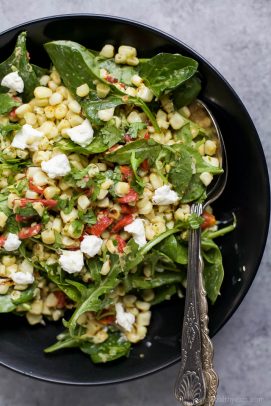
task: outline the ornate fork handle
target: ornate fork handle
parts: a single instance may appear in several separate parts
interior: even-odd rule
[[[204,406],[214,406],[216,398],[218,385],[218,377],[213,367],[213,354],[214,354],[212,341],[209,336],[208,321],[209,321],[208,314],[208,306],[206,296],[206,292],[204,288],[203,277],[203,262],[201,256],[200,257],[201,269],[199,273],[199,280],[200,302],[200,323],[201,329],[202,351],[202,362],[206,385],[206,398]]]
[[[201,308],[201,303],[200,280],[199,276],[201,271],[200,250],[200,230],[191,230],[189,236],[189,251],[187,275],[187,284],[183,325],[181,353],[182,357],[180,371],[175,386],[175,396],[183,406],[190,406],[203,405],[206,397],[206,387],[205,378],[202,366],[201,319],[200,321]],[[190,212],[201,215],[202,211],[202,204],[193,204]]]

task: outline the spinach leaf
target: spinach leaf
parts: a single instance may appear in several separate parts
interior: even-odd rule
[[[130,86],[131,85],[132,85],[131,79],[133,75],[137,74],[138,69],[136,67],[121,65],[115,63],[114,59],[107,59],[103,60],[100,60],[99,63],[100,68],[103,68],[107,70],[112,77],[117,79],[118,81]]]
[[[169,174],[169,180],[172,184],[180,196],[183,196],[185,192],[188,187],[192,177],[192,158],[190,153],[183,146],[178,152],[178,157],[171,168]]]
[[[85,114],[92,124],[101,125],[105,123],[99,119],[98,115],[98,111],[111,108],[116,108],[116,107],[127,103],[128,99],[118,94],[112,94],[103,99],[101,99],[97,96],[95,92],[91,92],[88,97],[80,101]]]
[[[94,81],[98,79],[100,80],[99,67],[95,59],[95,56],[87,49],[83,46],[75,42],[71,41],[60,40],[58,41],[53,41],[45,44],[44,46],[49,56],[61,77],[66,87],[75,94],[76,92],[76,88],[85,83],[92,89],[96,88]]]
[[[204,266],[203,273],[205,287],[207,295],[211,302],[214,303],[220,293],[220,289],[223,281],[224,275],[224,271],[222,261],[222,256],[219,248],[214,241],[206,238],[203,238],[201,242],[202,250],[202,254],[204,262]]]
[[[0,64],[0,83],[2,78],[13,71],[13,70],[17,70],[19,74],[22,78],[24,82],[24,90],[22,96],[25,101],[29,101],[33,96],[33,92],[35,88],[38,84],[38,78],[33,67],[28,60],[28,56],[26,46],[26,32],[23,32],[18,36],[15,48],[11,56],[5,61]],[[2,87],[3,90],[7,88]]]
[[[93,258],[91,259],[87,259],[86,261],[87,267],[90,272],[92,281],[94,282],[95,286],[99,286],[99,285],[101,282],[101,274],[100,272],[102,267],[102,263],[100,259],[98,258]]]
[[[159,244],[157,245],[156,249],[167,255],[170,259],[179,264],[183,264],[184,265],[188,263],[188,251],[187,246],[182,245],[177,239],[174,235],[171,235],[165,239]]]
[[[197,97],[201,89],[201,83],[200,79],[196,76],[193,76],[185,82],[179,86],[173,91],[172,96],[175,108],[178,109],[184,106],[186,106],[192,103]]]
[[[160,272],[162,273],[158,273],[150,279],[146,279],[141,275],[129,275],[127,279],[128,279],[128,283],[131,287],[133,289],[147,289],[156,288],[165,285],[180,283],[185,279],[185,273],[181,272]]]
[[[50,353],[63,349],[68,348],[72,348],[79,347],[80,343],[80,340],[77,338],[73,338],[69,336],[68,336],[63,339],[58,341],[54,344],[50,346],[45,349],[44,350],[45,353]]]
[[[182,197],[182,203],[188,203],[194,201],[204,201],[206,197],[206,188],[200,179],[198,174],[193,174],[193,175],[189,184],[187,188]]]
[[[137,184],[132,186],[138,186],[139,189],[139,193],[142,193],[144,188],[144,183],[141,177],[138,175],[137,171],[141,163],[143,162],[141,158],[136,158],[135,155],[135,151],[133,151],[131,155],[131,166],[133,170],[136,182],[136,183]]]
[[[145,81],[148,87],[150,87],[154,94],[159,98],[163,92],[175,89],[175,88],[193,76],[197,70],[198,64],[194,59],[177,54],[161,53],[150,59],[139,67],[139,74]]]
[[[8,94],[0,94],[0,115],[8,113],[15,107],[19,106],[20,104],[19,102],[14,99]]]
[[[134,157],[142,162],[147,159],[155,160],[161,150],[162,146],[153,140],[149,140],[143,139],[142,140],[138,140],[131,142],[120,148],[116,150],[105,155],[105,159],[110,162],[114,162],[122,165],[125,164],[130,164],[132,154],[134,154]]]
[[[86,354],[90,355],[91,359],[93,363],[103,363],[115,360],[121,357],[129,355],[131,344],[129,341],[118,332],[110,332],[107,340],[100,344],[93,344],[89,342],[85,341],[80,345],[80,349]]]

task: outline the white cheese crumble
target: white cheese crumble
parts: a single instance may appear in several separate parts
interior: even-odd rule
[[[26,124],[22,126],[22,127],[15,135],[11,144],[11,146],[23,150],[27,148],[31,151],[37,151],[40,142],[43,137],[43,133],[35,129],[30,125]]]
[[[167,205],[176,203],[179,201],[179,197],[177,193],[175,191],[171,190],[169,186],[167,185],[165,185],[155,190],[155,193],[152,199],[153,204],[158,205]]]
[[[132,327],[135,321],[135,317],[132,313],[128,312],[125,312],[122,304],[121,303],[117,303],[115,304],[116,314],[116,321],[118,325],[124,328],[128,332],[132,330]]]
[[[21,241],[16,234],[10,233],[8,233],[7,238],[5,241],[4,245],[4,249],[7,251],[13,251],[18,249],[21,244]]]
[[[84,262],[83,253],[79,250],[76,251],[62,250],[62,253],[59,258],[59,263],[62,269],[68,273],[71,274],[76,273],[81,271],[84,265]]]
[[[85,147],[89,145],[92,141],[94,132],[92,127],[88,119],[85,119],[83,123],[79,125],[72,128],[66,130],[66,134],[70,137],[71,140],[83,147]]]
[[[58,177],[62,177],[68,174],[71,170],[70,164],[68,159],[66,155],[64,154],[59,154],[47,161],[42,161],[41,166],[42,170],[47,173],[49,177],[53,179]]]
[[[140,247],[144,246],[147,242],[146,240],[144,224],[142,219],[138,218],[128,225],[124,227],[124,230],[131,234],[132,234],[133,237],[135,241],[139,246]]]
[[[12,72],[8,74],[2,79],[1,84],[3,86],[8,88],[12,91],[19,92],[17,93],[22,93],[24,89],[24,84],[23,80],[17,71],[16,72]]]
[[[20,272],[12,272],[10,276],[13,281],[17,284],[31,284],[34,282],[34,278],[33,274],[26,272],[18,271]]]
[[[90,257],[94,257],[100,250],[102,246],[103,242],[104,241],[100,238],[94,235],[88,235],[84,237],[80,245],[80,248],[81,252],[82,252],[90,256]]]

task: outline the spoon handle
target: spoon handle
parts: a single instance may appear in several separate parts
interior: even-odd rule
[[[213,359],[214,351],[212,342],[209,336],[208,321],[209,321],[208,314],[208,306],[206,296],[206,292],[204,288],[203,277],[203,262],[200,256],[201,268],[199,275],[199,280],[200,302],[200,326],[201,330],[202,350],[202,362],[206,385],[206,398],[204,406],[214,406],[216,398],[218,385],[218,377],[213,367]]]
[[[183,406],[204,405],[206,396],[206,386],[202,363],[201,323],[201,304],[200,281],[199,275],[201,271],[200,250],[200,229],[192,229],[189,234],[189,249],[187,275],[187,283],[185,305],[182,334],[181,357],[181,365],[175,386],[175,396]],[[191,212],[201,215],[202,211],[202,204],[194,204],[191,208]]]

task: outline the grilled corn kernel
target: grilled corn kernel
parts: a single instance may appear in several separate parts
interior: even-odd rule
[[[111,240],[109,239],[106,243],[106,247],[111,254],[117,253],[118,250],[116,244],[115,246],[113,240]]]
[[[26,315],[27,320],[30,325],[35,325],[41,323],[42,319],[42,315],[35,315],[29,312],[27,312]]]
[[[89,206],[91,202],[88,198],[87,196],[83,195],[81,195],[78,199],[77,204],[79,209],[83,210],[83,211],[87,209]]]
[[[210,155],[211,156],[215,154],[216,152],[216,144],[215,142],[211,140],[207,140],[204,145],[204,150],[206,155]]]
[[[24,115],[24,119],[27,125],[28,124],[30,125],[33,126],[37,123],[37,119],[35,114],[31,112],[26,112]]]
[[[151,305],[150,304],[150,303],[142,301],[136,301],[136,303],[135,304],[138,309],[142,311],[147,311],[149,310]]]
[[[2,264],[6,266],[10,266],[11,265],[16,264],[16,257],[7,255],[4,255],[2,258]]]
[[[0,226],[2,229],[5,225],[8,218],[4,212],[0,212]]]
[[[145,302],[151,302],[155,297],[155,295],[153,289],[147,289],[143,290],[142,296]]]
[[[143,79],[138,75],[136,74],[132,76],[131,80],[132,84],[133,84],[137,87],[141,85],[143,81]]]
[[[50,76],[48,75],[44,75],[40,78],[40,82],[39,80],[41,86],[47,86],[48,83],[50,79]]]
[[[74,127],[79,125],[85,120],[82,117],[76,114],[71,114],[68,118],[69,124],[70,122],[71,127]]]
[[[40,170],[33,174],[33,182],[38,186],[43,186],[49,183],[49,179],[47,175],[43,172]]]
[[[106,58],[113,58],[114,56],[114,46],[110,44],[105,44],[107,45],[104,45],[100,52],[100,55]]]
[[[211,183],[213,179],[213,175],[211,173],[207,172],[202,172],[204,173],[201,173],[199,177],[202,182],[205,186],[207,186]]]
[[[44,195],[46,199],[51,199],[57,195],[60,195],[61,191],[60,188],[59,188],[55,186],[49,186],[44,189]]]
[[[177,112],[176,112],[174,113],[173,113],[169,121],[171,126],[174,130],[178,130],[179,129],[185,125],[185,121],[183,117]]]
[[[49,99],[49,104],[53,106],[57,105],[61,103],[62,103],[63,99],[63,98],[62,94],[61,94],[57,92],[56,92],[52,94]]]
[[[73,113],[78,114],[81,112],[81,108],[80,104],[75,100],[73,99],[69,101],[68,105],[69,111],[70,109]]]
[[[199,154],[203,156],[205,153],[205,148],[204,144],[201,144],[198,148],[198,152],[201,153]]]
[[[55,294],[54,293],[50,293],[46,298],[44,302],[44,304],[48,307],[56,307],[58,303],[58,300]]]
[[[39,86],[34,89],[34,96],[39,99],[42,99],[51,97],[52,93],[52,90],[50,88],[42,86]]]
[[[106,190],[110,188],[114,183],[111,179],[106,179],[101,185],[101,189],[102,189]]]
[[[147,312],[140,312],[137,317],[136,320],[137,326],[148,326],[150,323],[151,316],[151,312],[149,311],[145,311]]]
[[[84,83],[86,84],[82,84],[81,86],[77,87],[76,92],[77,96],[82,97],[84,97],[88,95],[90,90],[88,84]]]
[[[62,228],[62,223],[61,219],[56,217],[53,221],[52,226],[52,230],[56,231],[56,232],[60,233]]]
[[[150,178],[151,185],[152,185],[155,190],[161,187],[162,185],[163,187],[163,182],[162,178],[158,175],[154,173],[151,173],[149,178]]]
[[[110,87],[107,85],[103,83],[99,83],[101,82],[97,83],[96,88],[97,96],[100,98],[104,98],[108,95],[110,91]]]
[[[130,190],[130,186],[129,183],[125,182],[117,182],[115,186],[115,192],[118,196],[122,196],[126,195],[129,191]]]
[[[44,108],[44,112],[46,116],[48,119],[52,119],[55,118],[55,110],[54,106],[47,106]]]
[[[44,212],[45,209],[42,203],[40,202],[33,202],[33,206],[34,210],[36,210],[40,217],[41,216],[42,216]]]
[[[104,121],[108,121],[111,120],[114,114],[114,107],[111,107],[113,108],[99,110],[98,112],[98,116],[100,120]]]
[[[142,122],[141,116],[140,116],[139,112],[135,111],[133,111],[128,115],[127,119],[128,123]]]
[[[41,232],[41,236],[43,243],[48,244],[54,244],[55,240],[55,235],[53,230],[45,230]]]
[[[110,269],[110,262],[111,261],[107,260],[103,263],[103,265],[100,272],[101,275],[107,275],[109,273]]]
[[[30,112],[31,112],[31,106],[28,104],[22,104],[21,106],[17,107],[15,111],[17,116],[17,117],[22,118],[23,118],[25,113]]]
[[[110,202],[108,197],[105,198],[97,201],[97,207],[104,208],[108,207],[110,206]]]
[[[101,200],[105,198],[107,196],[108,192],[108,190],[104,189],[100,189],[99,193],[97,197],[97,200]]]
[[[137,96],[140,98],[144,101],[147,102],[151,102],[153,98],[153,93],[150,88],[147,87],[143,84],[142,84],[138,87]]]
[[[14,194],[15,193],[10,193],[8,196],[8,201],[7,199],[8,206],[11,210],[12,209],[14,205],[14,201],[19,199],[18,195]]]
[[[119,53],[116,54],[114,59],[116,64],[125,64],[126,62],[126,56]]]
[[[67,223],[72,221],[78,218],[78,212],[77,210],[73,208],[70,213],[66,214],[62,211],[60,211],[60,215],[64,223]]]
[[[58,104],[55,109],[54,114],[55,118],[59,120],[64,118],[66,115],[68,110],[66,105],[62,103],[60,104]]]

